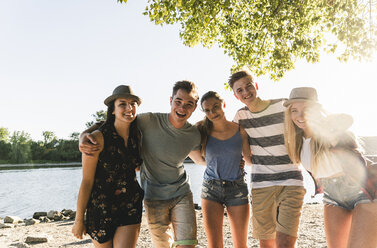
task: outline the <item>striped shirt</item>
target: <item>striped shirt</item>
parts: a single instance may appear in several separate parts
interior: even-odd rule
[[[284,99],[273,99],[267,108],[259,112],[251,112],[246,106],[237,111],[233,121],[240,124],[247,132],[252,153],[252,161],[251,188],[261,188],[273,186],[303,186],[303,177],[300,168],[292,163],[288,155],[287,149],[284,144],[284,113],[285,109],[283,105]]]

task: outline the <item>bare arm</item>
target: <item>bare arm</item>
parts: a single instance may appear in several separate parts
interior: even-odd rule
[[[206,166],[206,162],[205,160],[202,156],[200,150],[194,150],[190,152],[188,156],[193,160],[195,164],[202,165]]]
[[[96,139],[91,133],[98,129],[100,125],[100,123],[95,123],[95,124],[84,131],[80,134],[79,141],[79,150],[84,154],[88,156],[91,156],[98,151],[100,147],[98,144]]]
[[[72,232],[75,237],[82,239],[86,233],[86,229],[84,223],[84,216],[90,195],[93,185],[97,163],[98,161],[98,157],[100,153],[103,149],[103,145],[104,143],[102,133],[95,131],[92,135],[97,141],[100,147],[98,151],[93,153],[93,155],[89,156],[84,153],[82,155],[82,169],[83,173],[77,203],[75,222],[72,228]]]
[[[245,130],[241,127],[240,131],[242,139],[242,150],[243,158],[245,162],[246,165],[250,165],[252,164],[251,159],[251,152],[250,145],[248,141],[248,136]]]

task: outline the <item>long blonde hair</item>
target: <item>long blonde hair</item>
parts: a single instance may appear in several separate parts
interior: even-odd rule
[[[333,166],[338,166],[332,161],[331,148],[333,147],[328,139],[321,134],[322,132],[318,131],[318,128],[322,127],[321,123],[327,114],[325,110],[320,105],[316,103],[312,104],[308,102],[308,107],[307,105],[308,112],[306,117],[310,120],[306,123],[310,126],[313,135],[310,142],[311,158],[311,171],[314,175],[318,174],[319,168],[321,171],[332,170],[337,170],[340,168],[330,168]],[[292,105],[289,105],[285,111],[284,130],[284,137],[285,143],[289,156],[293,163],[300,164],[301,162],[300,154],[302,149],[303,143],[304,131],[296,126],[293,122],[291,118],[291,109]],[[325,163],[327,168],[322,167]],[[321,169],[318,167],[322,165]]]

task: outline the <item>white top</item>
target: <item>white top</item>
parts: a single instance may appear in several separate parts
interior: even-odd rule
[[[303,142],[301,151],[300,155],[301,163],[307,171],[311,172],[311,154],[310,144],[311,138],[307,138],[307,139],[303,137]]]
[[[311,149],[310,144],[311,138],[307,139],[303,138],[303,145],[301,150],[300,155],[301,162],[305,169],[312,173],[315,178],[327,178],[339,175],[343,172],[340,161],[337,158],[332,152],[327,153],[322,155],[320,164],[317,167],[316,171],[314,171],[311,167]]]

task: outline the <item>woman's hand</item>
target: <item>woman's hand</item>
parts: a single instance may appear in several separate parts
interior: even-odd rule
[[[76,220],[72,228],[72,232],[75,237],[79,239],[83,239],[83,235],[87,234],[86,233],[86,228],[83,222],[84,221],[78,220]]]

